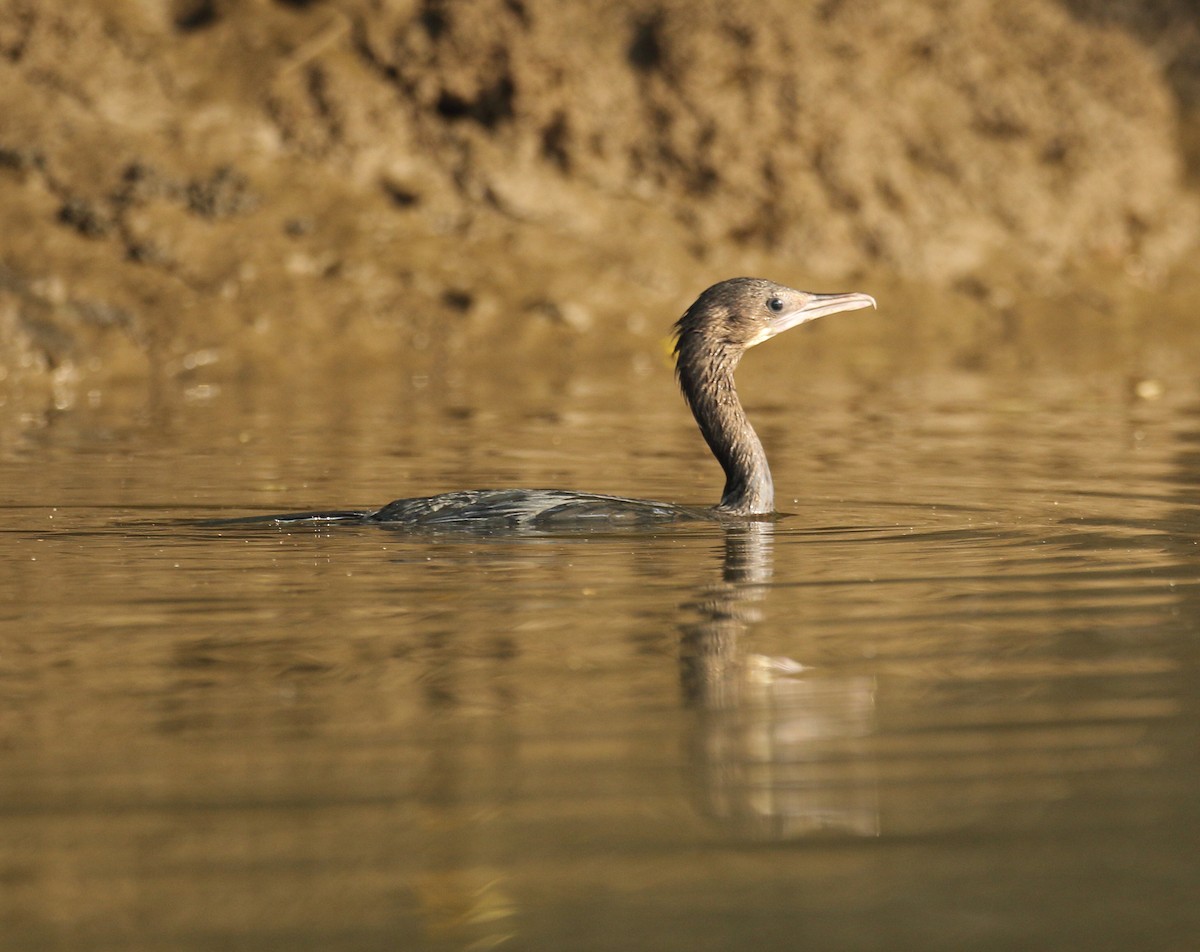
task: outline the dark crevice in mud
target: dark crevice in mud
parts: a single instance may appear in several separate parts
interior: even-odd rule
[[[318,64],[312,64],[305,69],[305,86],[315,114],[325,126],[326,134],[330,142],[338,142],[342,137],[342,122],[339,106],[336,97],[329,92],[327,72]]]
[[[59,209],[57,220],[87,238],[106,238],[114,231],[114,223],[112,218],[98,209],[94,203],[84,198],[73,196],[67,199]]]
[[[175,27],[181,32],[188,33],[203,30],[216,24],[219,18],[218,6],[215,0],[178,0],[174,5],[173,20]]]
[[[260,200],[256,191],[251,187],[247,178],[231,166],[221,165],[207,179],[189,181],[184,189],[188,210],[204,218],[214,219],[231,217],[251,212],[257,208]]]
[[[500,124],[513,120],[515,113],[516,84],[506,68],[502,66],[500,74],[473,97],[468,98],[449,90],[443,90],[437,98],[435,109],[438,115],[451,122],[465,119],[472,120],[487,130],[495,130]]]
[[[654,10],[648,15],[636,19],[632,26],[632,35],[627,52],[627,58],[630,65],[640,72],[648,73],[657,72],[663,68],[665,60],[662,35],[664,16],[661,10]]]
[[[411,208],[420,204],[421,200],[420,193],[395,182],[384,180],[381,184],[381,188],[392,204],[399,208]]]

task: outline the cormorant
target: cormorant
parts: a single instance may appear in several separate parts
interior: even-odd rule
[[[746,350],[798,325],[837,312],[876,306],[875,298],[863,293],[816,294],[792,289],[763,279],[742,277],[725,280],[706,289],[675,324],[676,375],[684,397],[710,449],[725,471],[726,481],[720,503],[710,508],[681,506],[652,501],[564,490],[514,489],[456,491],[426,497],[398,499],[377,510],[348,510],[259,516],[224,522],[329,523],[336,522],[471,531],[604,524],[638,524],[767,516],[774,512],[774,489],[766,455],[735,391],[734,371]]]

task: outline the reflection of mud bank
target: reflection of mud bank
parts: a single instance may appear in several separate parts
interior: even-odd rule
[[[491,0],[465,8],[430,0],[420,5],[182,2],[169,5],[14,2],[0,7],[0,369],[7,378],[57,372],[138,373],[202,348],[312,353],[330,341],[403,352],[431,338],[495,335],[500,329],[577,334],[601,320],[640,319],[643,306],[668,308],[707,280],[760,269],[792,283],[836,284],[863,267],[974,287],[981,268],[999,258],[1018,270],[1051,274],[1077,261],[1137,262],[1137,268],[1166,266],[1188,241],[1172,102],[1159,66],[1131,35],[1048,1],[949,4],[935,12],[923,3],[824,3],[799,11],[783,0],[699,6],[677,2],[564,5],[542,0]]]

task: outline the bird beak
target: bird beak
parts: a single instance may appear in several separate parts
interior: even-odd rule
[[[796,326],[833,313],[870,307],[876,307],[876,301],[872,296],[862,293],[836,293],[834,294],[808,294],[804,303],[794,310],[780,314],[769,322],[769,336],[774,336]]]

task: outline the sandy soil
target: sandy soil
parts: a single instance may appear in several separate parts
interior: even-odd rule
[[[542,341],[654,333],[707,282],[747,271],[821,288],[895,279],[992,301],[1023,287],[1058,289],[1081,269],[1145,282],[1167,274],[1193,251],[1196,214],[1180,120],[1195,111],[1200,41],[1188,4],[1033,0],[849,0],[748,2],[483,0],[473,3],[350,0],[180,0],[168,5],[128,0],[0,0],[0,388],[183,373],[205,364],[253,367],[273,356],[361,355],[394,362],[437,341],[468,350],[504,343],[535,354]]]

